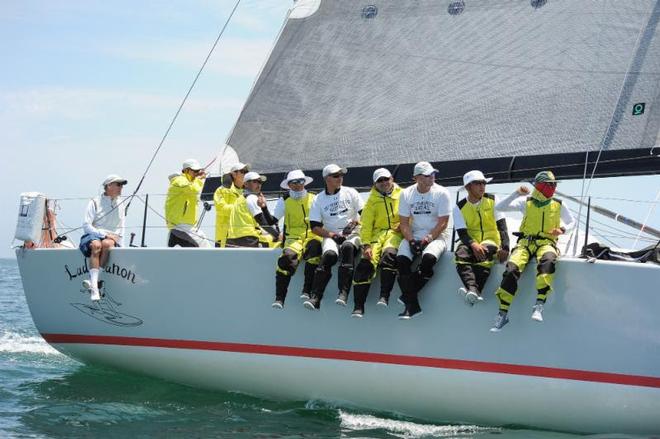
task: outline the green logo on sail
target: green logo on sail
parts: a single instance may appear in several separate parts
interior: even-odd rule
[[[644,113],[645,109],[645,103],[637,103],[633,105],[632,114],[634,116],[642,115]]]

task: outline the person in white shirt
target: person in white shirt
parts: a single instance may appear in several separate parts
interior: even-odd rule
[[[331,269],[339,259],[338,280],[339,293],[335,303],[346,306],[353,275],[355,258],[361,249],[361,243],[359,233],[359,221],[364,202],[355,189],[342,186],[344,176],[347,172],[347,168],[342,168],[335,164],[330,164],[323,168],[322,175],[325,181],[325,189],[322,193],[318,194],[312,204],[310,212],[310,222],[313,232],[322,238],[322,253],[321,260],[315,271],[310,299],[304,302],[305,307],[312,310],[318,310],[326,287],[331,277]]]
[[[248,210],[252,215],[261,231],[259,241],[259,246],[269,247],[279,240],[279,230],[277,226],[278,221],[270,212],[268,208],[266,199],[261,190],[262,185],[267,179],[267,177],[252,171],[245,174],[244,181],[244,194]]]
[[[102,184],[104,190],[103,195],[90,200],[86,210],[83,226],[84,235],[80,239],[79,250],[90,260],[89,267],[90,280],[83,282],[91,293],[91,299],[98,302],[101,298],[98,286],[99,278],[99,269],[107,264],[111,247],[122,246],[125,223],[125,211],[122,205],[121,191],[127,180],[117,175],[113,174],[106,177]]]
[[[397,262],[398,270],[398,280],[402,295],[401,300],[405,306],[404,311],[398,315],[400,319],[409,319],[421,314],[422,310],[418,300],[418,294],[434,273],[433,268],[447,247],[447,228],[451,207],[451,201],[449,191],[434,181],[437,170],[428,162],[418,162],[414,168],[413,177],[416,183],[403,191],[399,204],[400,227],[403,238],[398,250]],[[417,257],[421,257],[418,269],[412,273],[412,262]]]
[[[515,234],[519,237],[516,246],[509,257],[500,287],[495,293],[499,301],[499,311],[490,332],[499,332],[509,321],[507,312],[518,290],[518,280],[525,268],[532,258],[537,258],[537,269],[536,280],[537,298],[531,317],[533,321],[543,322],[543,311],[547,296],[552,291],[552,284],[559,252],[557,245],[558,237],[574,226],[575,220],[566,206],[558,199],[554,197],[557,181],[552,171],[541,171],[534,177],[534,189],[531,193],[528,187],[522,186],[496,205],[498,211],[516,211],[523,214],[519,232]]]

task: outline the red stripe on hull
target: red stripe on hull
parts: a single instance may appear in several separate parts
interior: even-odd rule
[[[218,351],[328,359],[400,365],[507,374],[614,384],[660,388],[660,378],[654,377],[557,368],[499,363],[402,355],[312,348],[233,343],[186,340],[129,337],[65,334],[41,334],[47,342],[58,344],[92,344],[134,346]]]

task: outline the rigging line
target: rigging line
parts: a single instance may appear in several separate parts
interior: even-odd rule
[[[230,14],[224,24],[195,77],[172,119],[159,144],[151,158],[136,188],[133,193],[129,198],[132,199],[138,192],[146,176],[156,157],[163,145],[187,100],[203,71],[215,49],[220,39],[224,33],[228,25],[241,1],[242,0],[237,0]],[[127,212],[131,202],[129,201],[125,209],[125,213]]]
[[[649,208],[649,210],[642,224],[642,228],[639,231],[637,235],[633,244],[633,249],[635,249],[637,245],[638,240],[639,240],[648,221],[651,215],[655,209],[659,200],[660,200],[660,189],[659,189],[656,195],[654,202]]]
[[[634,64],[638,65],[637,71],[641,71],[641,64],[645,57],[648,51],[652,35],[648,32],[656,27],[660,13],[660,2],[656,1],[655,5],[653,6],[648,20],[645,25],[641,27],[631,57],[629,64],[623,79],[616,104],[612,112],[609,124],[603,136],[597,156],[585,191],[585,184],[588,162],[589,152],[586,153],[581,199],[590,192],[590,188],[602,153],[606,146],[610,144],[617,130],[625,112],[624,107],[628,102],[632,93],[632,89],[636,84],[639,73],[637,72],[631,76],[630,74]],[[576,254],[577,250],[577,241],[574,246],[573,253]],[[581,216],[582,208],[581,204],[578,214],[578,218]]]

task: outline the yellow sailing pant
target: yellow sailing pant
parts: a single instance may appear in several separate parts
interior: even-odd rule
[[[353,285],[370,284],[376,276],[377,269],[380,263],[385,249],[394,249],[394,256],[403,238],[400,232],[389,229],[375,232],[370,243],[372,251],[371,266],[362,263],[367,259],[361,260],[356,269]],[[384,270],[397,271],[394,259],[383,263],[381,267]]]
[[[303,257],[304,256],[308,256],[304,254],[311,240],[321,242],[321,237],[316,235],[312,235],[305,238],[296,238],[290,237],[286,239],[283,245],[283,253],[288,250],[296,255],[298,264]],[[321,253],[317,255],[310,255],[311,257],[306,257],[306,262],[312,265],[318,265],[320,262]],[[275,271],[286,276],[290,276],[290,272],[281,268],[278,263]]]
[[[559,255],[559,252],[554,242],[548,239],[528,239],[524,238],[519,240],[517,245],[512,252],[506,267],[501,285],[495,293],[499,300],[500,304],[500,310],[507,311],[514,298],[518,288],[518,280],[531,258],[537,258],[537,272],[536,279],[537,301],[544,303],[551,289],[554,275],[556,262]]]

